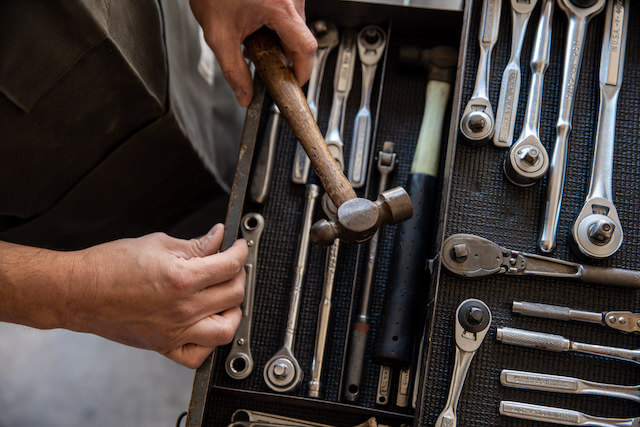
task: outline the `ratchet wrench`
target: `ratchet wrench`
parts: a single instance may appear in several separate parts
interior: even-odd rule
[[[500,378],[502,386],[524,389],[565,393],[589,395],[594,395],[631,400],[640,403],[640,386],[625,386],[593,382],[570,377],[527,372],[512,370],[502,370]]]
[[[548,154],[540,139],[540,124],[544,79],[545,73],[549,66],[552,29],[552,19],[555,0],[544,0],[542,7],[531,58],[530,66],[532,74],[524,122],[520,136],[511,148],[504,164],[504,171],[507,178],[513,183],[520,186],[529,186],[546,174],[549,167],[549,159]]]
[[[559,352],[572,351],[595,355],[603,356],[638,363],[640,363],[640,350],[635,350],[574,342],[562,336],[512,328],[498,328],[496,335],[497,341],[512,345],[535,348],[545,350]]]
[[[299,312],[302,296],[302,290],[308,255],[310,238],[310,233],[316,200],[319,194],[319,187],[314,184],[308,184],[305,193],[306,200],[303,215],[303,224],[300,236],[297,260],[290,297],[290,301],[283,346],[265,365],[263,375],[267,386],[275,392],[287,392],[293,390],[299,386],[302,380],[302,369],[293,354],[293,349]]]
[[[307,100],[314,119],[317,120],[318,116],[318,106],[324,71],[327,59],[330,53],[338,43],[339,39],[338,31],[336,27],[331,21],[319,20],[311,23],[310,28],[316,39],[318,46],[314,59],[312,71],[308,85],[307,94]],[[306,184],[308,180],[310,168],[310,160],[302,147],[298,142],[296,150],[292,175],[292,182],[300,184]]]
[[[565,48],[564,67],[558,121],[556,127],[556,138],[550,163],[544,219],[539,244],[540,249],[544,252],[550,252],[554,250],[561,206],[567,157],[568,141],[571,130],[573,110],[582,59],[585,38],[589,20],[603,10],[606,0],[596,0],[588,2],[591,6],[583,7],[576,4],[579,0],[558,0],[559,7],[567,14],[569,23]]]
[[[537,4],[537,0],[511,0],[512,16],[512,30],[511,51],[509,61],[504,71],[502,79],[495,126],[496,130],[493,140],[495,146],[500,147],[510,147],[512,143],[518,105],[521,83],[521,73],[520,62],[521,54],[528,22],[533,10]]]
[[[355,118],[348,175],[349,180],[354,188],[359,188],[365,185],[368,163],[372,129],[371,97],[373,89],[373,85],[378,63],[382,57],[387,43],[385,32],[379,26],[369,25],[359,32],[357,38],[357,46],[362,69],[362,83],[360,107]]]
[[[455,359],[450,388],[445,408],[439,416],[435,424],[436,427],[455,427],[457,423],[457,405],[470,364],[476,352],[482,343],[489,329],[491,322],[491,312],[484,302],[476,299],[467,299],[460,304],[455,315],[455,334],[456,350]]]
[[[501,415],[522,419],[552,423],[564,425],[579,426],[614,427],[640,427],[640,417],[623,419],[619,418],[605,418],[592,416],[576,411],[559,408],[536,405],[509,401],[501,401],[499,410]]]
[[[473,93],[464,110],[460,124],[460,129],[465,138],[472,143],[484,143],[493,136],[495,125],[493,112],[488,93],[491,64],[491,54],[498,37],[502,0],[484,0],[479,37],[480,53],[475,85]]]
[[[441,254],[442,263],[451,273],[466,277],[482,277],[499,274],[522,276],[540,276],[573,279],[577,279],[588,283],[633,288],[640,288],[640,272],[616,268],[585,265],[524,252],[512,250],[502,247],[491,241],[478,236],[466,234],[455,234],[445,240]]]
[[[513,312],[528,316],[568,321],[573,320],[604,325],[616,330],[623,332],[640,332],[640,315],[627,311],[589,312],[590,311],[577,310],[566,307],[557,306],[535,303],[514,301],[512,307]]]
[[[620,248],[623,238],[623,232],[616,208],[612,200],[612,184],[615,129],[618,97],[622,84],[629,13],[629,0],[615,0],[609,2],[607,6],[600,69],[600,107],[589,191],[584,204],[572,228],[573,246],[584,256],[599,259],[611,256]]]
[[[252,316],[254,303],[257,264],[259,243],[264,227],[265,222],[263,216],[257,213],[248,213],[241,219],[241,232],[243,237],[247,242],[249,253],[247,262],[245,265],[246,273],[245,296],[242,308],[242,318],[232,342],[233,343],[225,363],[225,368],[228,375],[234,379],[243,379],[250,375],[253,369],[254,364],[250,349]]]

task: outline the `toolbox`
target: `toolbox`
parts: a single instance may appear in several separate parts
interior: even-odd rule
[[[267,124],[272,101],[258,78],[254,100],[248,109],[228,217],[224,246],[233,242],[243,214],[259,212],[266,220],[259,244],[251,337],[253,372],[243,380],[233,379],[224,370],[230,345],[218,348],[196,373],[187,426],[226,426],[237,409],[266,412],[330,425],[353,426],[373,417],[382,425],[432,426],[445,406],[454,367],[456,308],[470,297],[485,302],[493,315],[489,332],[472,360],[456,409],[459,425],[539,425],[499,414],[500,401],[515,401],[575,410],[599,417],[631,418],[640,414],[640,405],[629,400],[506,388],[499,381],[503,368],[574,377],[596,382],[624,385],[640,385],[640,371],[635,363],[575,352],[552,352],[503,344],[496,340],[496,328],[509,327],[560,335],[574,341],[630,349],[640,348],[640,336],[596,325],[523,316],[511,313],[513,301],[529,301],[596,312],[617,311],[640,312],[638,289],[591,284],[564,278],[498,275],[479,278],[463,278],[444,269],[439,252],[448,237],[458,233],[479,235],[509,249],[541,255],[537,243],[542,225],[547,178],[527,188],[514,185],[504,177],[503,163],[508,151],[491,144],[469,144],[460,133],[460,119],[474,87],[480,52],[478,42],[483,0],[468,0],[461,12],[361,2],[330,0],[307,2],[307,20],[325,19],[334,22],[340,30],[374,24],[386,31],[389,43],[375,75],[372,98],[373,131],[367,185],[357,191],[358,196],[374,200],[378,192],[377,156],[386,141],[393,142],[398,159],[389,187],[406,183],[423,117],[427,72],[405,66],[397,59],[402,46],[426,48],[445,45],[458,49],[458,66],[448,111],[452,112],[444,127],[436,197],[437,221],[433,226],[433,246],[423,267],[431,272],[419,299],[411,301],[419,310],[411,385],[416,391],[415,407],[394,405],[398,384],[398,371],[391,383],[391,403],[376,405],[379,366],[370,358],[373,338],[378,331],[394,252],[395,225],[381,227],[369,312],[371,327],[358,399],[353,403],[343,400],[351,331],[356,318],[367,261],[367,244],[340,245],[319,398],[308,397],[311,370],[327,248],[310,245],[293,350],[304,374],[300,387],[286,393],[276,392],[265,385],[263,367],[282,345],[305,203],[305,185],[291,183],[291,176],[297,140],[285,122],[280,126],[269,196],[263,204],[252,203],[245,195]],[[569,250],[570,229],[583,203],[588,188],[598,116],[599,96],[598,76],[605,12],[598,14],[588,26],[574,110],[556,248],[552,258],[599,266],[640,270],[640,226],[634,215],[640,210],[639,112],[640,94],[640,9],[631,4],[623,83],[618,104],[612,197],[625,232],[621,249],[605,261],[586,261]],[[567,18],[559,7],[554,8],[550,64],[545,76],[540,127],[541,142],[552,154],[560,97]],[[488,93],[495,112],[502,75],[511,53],[511,2],[504,0],[499,35],[492,57]],[[519,134],[524,118],[531,72],[529,62],[542,2],[538,0],[525,35],[521,61],[522,79],[514,136]],[[318,124],[324,136],[332,101],[337,48],[328,56],[318,104]],[[345,160],[349,158],[354,119],[360,103],[361,70],[357,64],[347,105],[343,134]],[[326,217],[318,201],[314,219]],[[312,172],[310,182],[320,183]]]

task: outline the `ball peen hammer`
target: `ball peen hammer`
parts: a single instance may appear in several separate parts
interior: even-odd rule
[[[327,246],[332,244],[335,239],[339,238],[348,243],[358,243],[371,239],[382,223],[393,224],[409,219],[413,214],[413,208],[410,197],[402,187],[396,187],[381,193],[375,201],[357,197],[348,180],[330,152],[308,106],[307,100],[289,66],[288,61],[273,32],[263,27],[251,35],[244,42],[246,55],[254,64],[259,75],[267,87],[272,98],[307,154],[315,171],[328,195],[338,209],[335,220],[319,220],[311,229],[311,239],[318,245]]]

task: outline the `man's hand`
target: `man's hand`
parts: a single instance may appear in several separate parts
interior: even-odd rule
[[[218,253],[222,241],[223,225],[216,225],[206,236],[192,240],[177,239],[158,233],[135,239],[123,239],[75,252],[57,252],[3,243],[0,247],[0,260],[4,261],[0,273],[0,319],[42,328],[62,327],[71,330],[96,334],[114,341],[141,348],[154,350],[181,364],[193,368],[198,367],[216,346],[230,343],[241,318],[240,305],[244,296],[245,274],[244,267],[248,254],[246,242],[240,239],[228,250]]]
[[[247,106],[252,98],[252,84],[250,72],[241,52],[241,45],[245,38],[261,27],[266,26],[277,33],[287,54],[293,63],[293,70],[301,86],[310,78],[314,54],[317,48],[317,42],[305,23],[304,0],[190,0],[192,11],[203,29],[206,41],[214,52],[227,80],[234,91],[240,105]]]

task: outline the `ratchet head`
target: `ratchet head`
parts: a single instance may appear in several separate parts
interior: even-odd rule
[[[615,206],[610,200],[600,197],[593,197],[586,202],[580,212],[573,226],[571,248],[577,250],[578,254],[588,257],[598,259],[610,257],[619,249],[623,240],[623,231]]]
[[[357,38],[357,43],[360,60],[363,65],[376,65],[380,60],[383,54],[386,44],[386,36],[384,31],[379,27],[375,25],[368,25],[359,32]]]
[[[277,392],[288,392],[297,388],[301,383],[303,378],[302,369],[290,350],[286,347],[283,347],[269,360],[265,366],[263,374],[265,382],[270,389]]]
[[[489,100],[485,98],[472,98],[468,103],[464,111],[460,124],[460,129],[465,138],[472,144],[477,144],[484,143],[493,137],[495,126],[495,121],[493,111]]]
[[[246,378],[251,374],[254,364],[251,354],[248,352],[239,351],[234,353],[230,353],[226,360],[225,367],[226,372],[231,378],[239,380]],[[239,342],[245,340],[241,338],[237,341]]]
[[[458,275],[468,277],[483,277],[502,272],[504,271],[504,263],[503,254],[509,251],[489,240],[474,235],[466,234],[457,234],[451,236],[445,240],[441,254],[442,264],[451,272]]]
[[[321,20],[317,20],[310,24],[310,29],[317,41],[318,49],[322,49],[333,48],[338,44],[339,38],[338,30],[335,24],[329,21]]]
[[[455,323],[455,339],[457,348],[466,352],[475,352],[481,345],[490,327],[492,317],[489,309],[485,303],[476,299],[467,299],[461,303],[456,312]]]
[[[558,3],[561,9],[563,9],[567,15],[581,19],[589,18],[593,15],[600,13],[604,8],[607,0],[559,0]]]
[[[549,158],[546,150],[539,139],[538,135],[531,134],[521,138],[511,147],[508,157],[504,163],[504,171],[505,175],[509,181],[516,185],[524,187],[531,186],[538,180],[545,175],[549,167]]]

